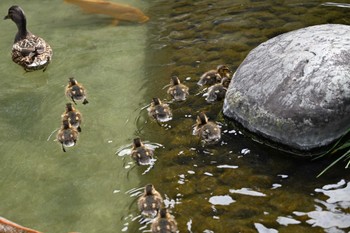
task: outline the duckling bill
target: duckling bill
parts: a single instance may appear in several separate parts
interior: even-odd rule
[[[19,6],[15,5],[9,8],[8,13],[3,19],[11,19],[17,26],[18,30],[15,36],[14,42],[12,48],[11,56],[13,61],[14,62],[21,66],[27,71],[31,71],[43,69],[44,72],[52,59],[53,52],[49,44],[43,39],[33,34],[27,30],[27,22],[25,14],[23,10]]]

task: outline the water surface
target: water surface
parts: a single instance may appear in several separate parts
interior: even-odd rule
[[[0,9],[6,15],[8,7],[13,4],[21,5],[27,15],[29,29],[47,40],[55,50],[53,60],[46,72],[26,73],[10,59],[10,50],[16,29],[11,21],[2,21],[0,69],[2,84],[0,88],[0,143],[2,151],[0,158],[0,215],[18,223],[45,232],[147,232],[151,224],[140,222],[136,201],[146,183],[152,183],[164,195],[165,202],[178,222],[180,232],[346,232],[350,231],[349,194],[350,177],[342,162],[320,178],[314,178],[331,160],[307,161],[292,157],[254,142],[238,129],[230,128],[220,116],[222,104],[206,104],[196,83],[203,72],[224,63],[235,70],[250,50],[262,42],[281,33],[307,26],[325,23],[350,24],[349,9],[340,3],[322,5],[323,1],[212,1],[208,0],[194,1],[128,1],[150,15],[151,20],[143,25],[125,23],[117,27],[111,26],[109,17],[84,14],[76,6],[57,1],[15,1],[3,0]],[[69,76],[73,76],[87,88],[89,104],[76,106],[85,117],[78,145],[63,153],[52,132],[59,127],[61,115],[68,100],[63,93]],[[169,83],[171,74],[177,74],[190,88],[190,97],[183,103],[170,103],[174,116],[172,121],[161,126],[149,119],[145,110],[141,110],[154,97],[170,100],[163,87]],[[217,121],[222,126],[223,136],[221,144],[203,147],[190,132],[199,111],[205,111],[211,120]],[[136,167],[128,155],[120,156],[116,152],[130,147],[131,140],[137,136],[156,146],[154,167]]]

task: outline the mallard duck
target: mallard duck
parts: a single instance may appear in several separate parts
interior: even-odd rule
[[[231,71],[226,65],[219,65],[216,70],[210,70],[205,73],[201,76],[199,81],[196,83],[201,86],[206,85],[213,85],[217,83],[220,83],[222,78],[225,77],[229,78]]]
[[[189,94],[189,89],[186,85],[182,84],[177,76],[172,76],[170,84],[172,85],[168,88],[167,93],[171,95],[176,101],[182,101],[186,100],[186,99]]]
[[[76,101],[84,101],[81,103],[85,104],[89,103],[87,99],[86,98],[86,91],[84,87],[80,84],[72,77],[71,78],[70,76],[68,85],[66,87],[65,92],[67,97],[69,98],[76,104],[75,100]]]
[[[65,147],[71,147],[75,145],[77,141],[78,137],[78,133],[77,129],[76,129],[70,125],[69,121],[67,119],[62,121],[62,125],[57,134],[57,140],[61,143],[63,152],[66,152]]]
[[[142,215],[146,217],[152,218],[156,217],[163,203],[163,199],[160,194],[154,187],[152,184],[147,184],[144,189],[144,193],[138,199],[138,207],[141,212]]]
[[[199,136],[204,143],[212,144],[217,142],[220,140],[221,136],[221,131],[217,124],[213,122],[208,121],[208,118],[205,113],[201,112],[197,117],[196,124],[193,131],[193,134]]]
[[[62,115],[62,119],[64,120],[68,120],[72,127],[76,128],[78,132],[81,132],[81,127],[82,116],[80,112],[71,104],[73,103],[67,103],[66,105],[66,109],[64,113]]]
[[[133,146],[131,152],[131,157],[135,160],[138,165],[147,165],[151,164],[151,160],[153,159],[153,150],[145,146],[142,142],[140,138],[135,138],[133,141]]]
[[[221,83],[215,84],[209,87],[207,91],[203,96],[206,96],[206,100],[209,104],[210,103],[217,101],[220,101],[224,99],[226,94],[227,89],[230,83],[230,79],[226,77],[224,77],[221,81]]]
[[[169,108],[168,104],[162,103],[159,98],[153,98],[151,104],[149,108],[147,108],[149,116],[153,118],[159,122],[164,122],[168,121],[172,119],[172,113],[170,107]]]
[[[10,19],[17,25],[18,31],[15,37],[14,43],[12,47],[12,60],[16,63],[22,66],[26,71],[30,71],[42,69],[45,71],[52,58],[53,52],[49,44],[44,41],[41,37],[36,36],[27,30],[26,23],[26,17],[23,10],[18,6],[14,5],[9,8],[8,13],[3,19]]]
[[[173,233],[177,232],[177,223],[172,215],[169,214],[166,208],[162,208],[159,212],[158,216],[153,222],[151,226],[152,233]]]

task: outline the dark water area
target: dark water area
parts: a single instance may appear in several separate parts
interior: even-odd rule
[[[18,4],[25,9],[32,32],[40,34],[48,40],[54,49],[54,60],[46,72],[25,73],[11,61],[8,55],[16,28],[12,22],[3,23],[0,50],[7,56],[0,57],[0,72],[3,82],[0,88],[0,142],[2,153],[0,157],[0,216],[43,232],[150,232],[150,223],[141,223],[136,201],[146,183],[152,183],[165,199],[165,205],[176,219],[180,232],[282,232],[350,232],[350,175],[343,160],[319,178],[315,178],[334,158],[314,160],[297,158],[255,142],[240,129],[230,126],[222,116],[222,102],[208,104],[202,96],[202,88],[196,84],[202,74],[220,64],[227,64],[234,72],[252,48],[263,42],[282,33],[308,26],[327,23],[350,24],[349,2],[333,3],[321,1],[233,1],[229,0],[215,1],[135,1],[126,2],[142,9],[151,19],[145,24],[122,23],[116,27],[111,26],[109,17],[85,14],[72,5],[57,1],[4,1],[1,5],[1,12],[5,15],[9,5]],[[62,95],[69,75],[74,75],[88,90],[90,104],[77,106],[84,116],[83,130],[76,146],[63,153],[51,134],[58,126],[67,99]],[[215,121],[221,126],[222,139],[218,144],[202,146],[197,137],[191,134],[197,113],[205,111],[211,121]],[[155,164],[151,167],[135,165],[129,155],[130,144],[136,136],[155,147]],[[173,112],[173,119],[160,125],[150,119],[145,108],[154,96],[168,102]],[[184,102],[172,102],[165,89],[174,73],[190,88],[190,97]],[[48,10],[36,14],[43,7]]]
[[[334,203],[321,191],[325,185],[340,184],[334,189],[342,190],[349,194],[349,174],[342,162],[319,178],[315,178],[334,158],[318,160],[296,158],[253,141],[241,132],[239,128],[233,128],[226,123],[221,114],[222,103],[207,104],[200,93],[202,89],[195,84],[204,72],[221,64],[227,64],[234,71],[252,48],[277,35],[307,26],[329,23],[340,24],[350,24],[349,8],[320,1],[228,1],[158,1],[150,7],[151,20],[148,31],[150,44],[147,56],[146,71],[152,85],[147,92],[149,99],[155,96],[170,100],[163,88],[174,74],[179,76],[190,89],[190,98],[184,102],[169,104],[174,112],[173,120],[162,128],[153,122],[147,121],[141,130],[135,133],[151,141],[155,141],[165,146],[156,151],[157,161],[153,169],[140,180],[145,184],[151,182],[157,189],[168,197],[171,210],[178,222],[180,232],[348,232],[350,228],[349,201],[347,197],[342,201],[340,193],[334,190],[334,195],[341,199]],[[205,111],[211,120],[219,122],[222,126],[223,138],[219,145],[201,147],[197,138],[191,135],[191,128],[199,111]],[[140,225],[136,224],[134,232]]]

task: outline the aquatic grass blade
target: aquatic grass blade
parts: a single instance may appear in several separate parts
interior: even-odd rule
[[[341,156],[328,166],[318,175],[317,174],[317,178],[321,176],[323,174],[330,168],[333,166],[342,159],[349,155],[350,155],[350,148],[348,151]],[[348,164],[347,167],[349,164],[348,162]]]

